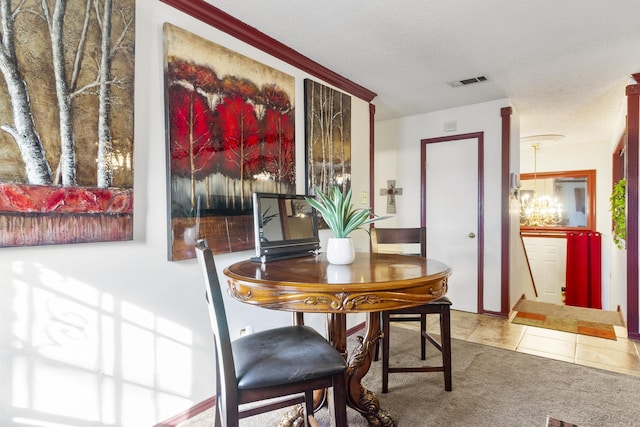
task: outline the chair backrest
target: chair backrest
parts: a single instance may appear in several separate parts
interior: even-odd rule
[[[238,408],[238,397],[237,382],[227,318],[214,259],[211,249],[207,245],[206,240],[199,240],[195,247],[196,255],[204,276],[206,287],[206,298],[208,305],[211,324],[214,335],[216,353],[217,373],[216,371],[217,398],[224,401],[216,403],[228,408]]]
[[[383,228],[373,227],[371,230],[371,243],[373,252],[380,252],[382,248],[379,246],[384,245],[415,244],[419,244],[420,256],[426,257],[426,227],[406,228]]]

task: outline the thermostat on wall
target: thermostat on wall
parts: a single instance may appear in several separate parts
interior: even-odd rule
[[[448,121],[444,123],[444,131],[449,132],[455,131],[457,128],[457,121]]]

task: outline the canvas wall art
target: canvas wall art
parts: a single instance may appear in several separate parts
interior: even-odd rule
[[[133,148],[135,0],[78,0],[66,2],[59,0],[4,1],[0,11],[1,41],[0,84],[0,247],[124,240],[133,238]]]
[[[307,182],[307,193],[314,195],[316,187],[326,194],[328,189],[333,186],[339,186],[345,195],[351,186],[351,96],[306,78],[305,83],[306,154]]]
[[[214,253],[226,253],[254,248],[252,197],[253,192],[295,193],[294,77],[170,24],[164,24],[165,58],[165,84],[166,90],[169,223],[169,260],[178,260],[195,257],[194,246],[198,238],[206,238]]]

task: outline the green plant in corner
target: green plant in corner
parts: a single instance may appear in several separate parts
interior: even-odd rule
[[[619,249],[624,249],[626,237],[626,179],[621,179],[614,185],[612,193],[610,197],[610,210],[612,214],[613,230],[613,238],[614,242]]]
[[[352,193],[350,188],[345,197],[342,192],[338,187],[333,187],[328,190],[327,194],[322,193],[316,186],[315,190],[318,198],[306,197],[307,202],[321,214],[324,220],[333,232],[336,238],[346,238],[353,231],[363,225],[386,218],[376,216],[371,219],[372,214],[371,210],[367,208],[354,208],[351,204]]]

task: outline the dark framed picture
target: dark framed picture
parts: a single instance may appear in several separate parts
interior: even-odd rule
[[[214,253],[226,253],[254,248],[252,197],[253,192],[295,193],[295,149],[294,100],[295,82],[293,77],[170,24],[164,24],[165,55],[165,83],[166,93],[169,223],[169,260],[177,260],[195,257],[194,246],[198,238],[206,238]]]
[[[0,94],[0,246],[23,246],[127,240],[133,239],[133,177],[135,0],[117,0],[92,4],[87,0],[57,2],[55,10],[45,2],[16,2],[0,9],[3,31],[3,89]]]
[[[308,194],[314,195],[316,187],[324,193],[332,186],[339,186],[345,195],[351,186],[351,97],[341,92],[309,79],[305,79],[305,119],[307,186]]]

